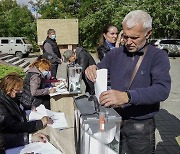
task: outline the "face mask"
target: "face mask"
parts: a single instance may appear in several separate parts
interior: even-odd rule
[[[51,71],[48,71],[48,73],[46,77],[48,80],[51,78]]]
[[[56,37],[56,35],[54,33],[52,36],[51,34],[51,39],[53,39],[53,41]]]
[[[44,77],[48,75],[49,71],[43,71],[42,73]]]
[[[21,91],[20,93],[16,93],[16,96],[13,98],[12,99],[16,102],[20,101],[20,100],[22,93]]]

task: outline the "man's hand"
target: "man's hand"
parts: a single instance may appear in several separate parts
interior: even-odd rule
[[[115,46],[117,49],[123,42],[123,37],[122,39],[123,30],[120,31],[122,32],[120,32],[116,41]]]
[[[88,69],[85,70],[85,74],[90,81],[95,82],[96,80],[97,75],[96,74],[97,66],[96,65],[92,65],[86,68]]]
[[[48,140],[47,136],[41,133],[34,133],[36,134],[32,134],[32,142],[41,142],[46,143]]]
[[[123,105],[129,101],[127,100],[129,100],[126,92],[123,92],[115,90],[107,90],[109,91],[102,92],[99,98],[100,102],[100,104],[106,107],[119,107]]]

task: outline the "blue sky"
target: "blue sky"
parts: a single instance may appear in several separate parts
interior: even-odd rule
[[[18,4],[22,4],[20,5],[24,4],[22,5],[28,5],[28,2],[31,0],[16,0]]]
[[[30,10],[33,15],[36,16],[37,15],[31,7],[31,6],[28,2],[31,0],[16,0],[18,4],[23,5],[27,5],[29,10]],[[38,16],[39,17],[40,17],[39,13]],[[32,0],[35,1],[37,0]]]

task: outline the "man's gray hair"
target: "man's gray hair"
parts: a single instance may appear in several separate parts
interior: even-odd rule
[[[137,24],[139,24],[139,23],[143,25],[144,28],[150,30],[148,29],[152,29],[152,19],[150,15],[146,12],[142,10],[135,10],[130,12],[129,12],[125,17],[122,23],[122,25],[126,24],[128,28],[132,28],[133,27]]]

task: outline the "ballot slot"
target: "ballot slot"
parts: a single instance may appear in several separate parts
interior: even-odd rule
[[[98,123],[99,121],[99,114],[100,112],[105,114],[105,122],[121,122],[121,116],[112,108],[106,108],[103,106],[101,106],[96,100],[96,103],[95,103],[93,99],[90,99],[91,96],[84,95],[80,96],[74,97],[74,101],[78,109],[83,120],[83,123]],[[99,107],[99,109],[97,109],[97,105]],[[97,103],[98,103],[98,105],[96,104]],[[93,97],[95,97],[94,95]]]

